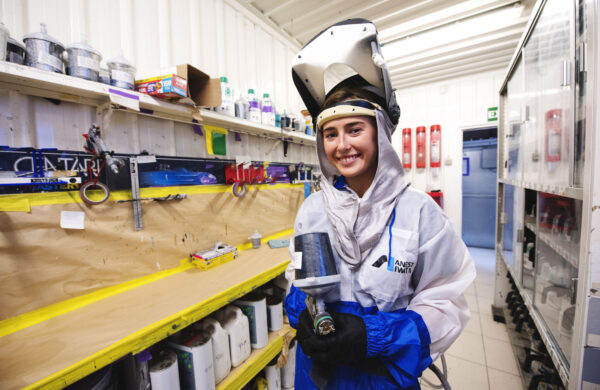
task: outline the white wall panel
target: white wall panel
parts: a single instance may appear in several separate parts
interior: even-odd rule
[[[400,154],[402,150],[402,128],[408,127],[412,128],[412,148],[413,168],[405,172],[414,187],[425,191],[442,190],[444,194],[444,210],[460,233],[462,222],[462,135],[464,128],[481,125],[481,127],[496,125],[496,122],[487,122],[487,108],[498,105],[498,92],[504,76],[504,70],[497,70],[415,87],[399,90],[395,93],[401,108],[401,116],[397,130],[393,138],[393,145]],[[433,176],[429,163],[430,153],[429,144],[430,126],[434,124],[440,124],[442,129],[442,165],[438,178]],[[427,169],[416,169],[416,130],[417,126],[427,126]],[[451,165],[445,165],[443,160],[451,159]]]
[[[136,67],[140,74],[183,63],[190,63],[214,77],[227,76],[232,87],[238,92],[254,88],[259,98],[264,93],[270,93],[278,110],[298,113],[303,106],[291,79],[291,58],[299,49],[298,45],[260,20],[233,0],[0,0],[0,20],[4,22],[14,38],[20,39],[27,33],[39,31],[39,22],[47,23],[48,33],[66,45],[79,41],[84,33],[90,44],[102,53],[104,60],[117,56],[121,51]]]

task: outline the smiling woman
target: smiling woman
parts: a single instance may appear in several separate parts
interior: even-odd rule
[[[369,187],[375,176],[377,165],[377,140],[374,120],[366,116],[351,117],[334,119],[326,123],[322,131],[325,153],[329,161],[346,179],[347,184],[361,197]]]
[[[383,58],[378,57],[379,50],[375,27],[369,22],[362,19],[345,21],[333,26],[314,39],[297,55],[293,68],[296,86],[317,124],[317,153],[321,170],[321,190],[307,198],[298,212],[294,226],[294,236],[326,232],[333,249],[333,255],[340,278],[339,288],[333,288],[322,298],[335,330],[325,335],[319,332],[319,320],[306,305],[306,294],[295,281],[296,268],[314,267],[320,257],[290,241],[290,255],[301,260],[289,266],[286,275],[293,284],[285,301],[285,307],[291,326],[297,329],[296,375],[294,387],[305,389],[418,389],[418,377],[458,336],[465,325],[469,315],[462,292],[475,277],[473,263],[464,245],[439,207],[428,195],[411,187],[405,177],[401,162],[390,141],[401,113],[387,81],[389,77]]]

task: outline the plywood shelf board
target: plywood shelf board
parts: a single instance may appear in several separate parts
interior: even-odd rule
[[[19,388],[30,385],[43,385],[48,388],[60,388],[75,381],[129,353],[136,353],[231,302],[283,272],[289,261],[288,248],[272,249],[263,245],[260,249],[241,252],[236,260],[207,271],[191,269],[102,300],[3,337],[0,343],[0,388],[6,389]]]

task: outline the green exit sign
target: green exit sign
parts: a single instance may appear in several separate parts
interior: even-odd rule
[[[491,107],[487,109],[487,120],[490,121],[497,121],[498,119],[498,107]]]

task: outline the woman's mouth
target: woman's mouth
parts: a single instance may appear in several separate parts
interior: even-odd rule
[[[360,154],[355,154],[351,155],[339,157],[337,159],[338,163],[339,162],[343,165],[350,165],[360,157]]]

